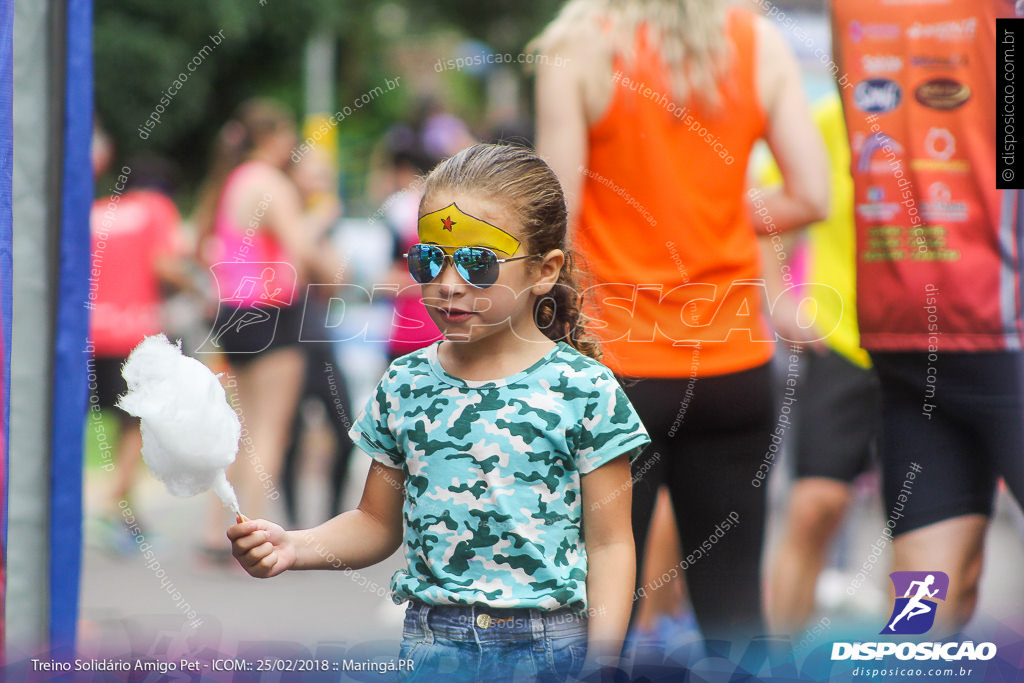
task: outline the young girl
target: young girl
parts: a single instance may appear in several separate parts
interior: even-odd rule
[[[409,272],[422,286],[423,300],[446,339],[394,361],[350,433],[356,444],[374,458],[359,507],[309,531],[287,531],[265,520],[248,521],[228,529],[235,557],[253,577],[272,577],[288,569],[332,568],[324,557],[334,554],[348,568],[359,569],[385,559],[404,542],[407,565],[392,578],[393,600],[409,602],[400,657],[413,660],[413,676],[439,671],[464,680],[562,680],[602,655],[618,656],[631,609],[635,562],[630,521],[631,481],[628,461],[650,440],[610,371],[597,361],[598,347],[584,335],[571,256],[566,247],[566,206],[558,179],[537,154],[517,146],[475,145],[438,165],[426,179],[418,229],[421,242],[408,251]]]

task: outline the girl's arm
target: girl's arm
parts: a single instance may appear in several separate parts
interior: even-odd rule
[[[402,544],[403,530],[404,471],[372,462],[360,503],[356,509],[346,512],[313,529],[286,531],[278,525],[264,520],[252,520],[231,527],[226,534],[232,542],[232,551],[241,566],[251,575],[258,578],[270,578],[290,569],[358,569],[375,564],[389,557]]]
[[[588,557],[587,594],[589,606],[589,624],[587,662],[585,670],[601,656],[619,657],[628,626],[633,600],[636,564],[635,552],[631,524],[631,471],[626,455],[622,455],[581,477],[584,537]]]

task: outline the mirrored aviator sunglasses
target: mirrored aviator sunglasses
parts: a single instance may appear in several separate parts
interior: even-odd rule
[[[436,279],[443,269],[447,259],[451,259],[458,274],[470,285],[482,289],[492,286],[497,281],[500,264],[533,257],[530,255],[499,259],[496,253],[485,247],[459,247],[451,254],[446,254],[441,245],[425,244],[414,244],[405,256],[410,274],[417,283],[424,284]]]

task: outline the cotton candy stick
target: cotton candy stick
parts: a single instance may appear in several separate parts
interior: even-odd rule
[[[239,524],[247,520],[240,511],[239,504],[234,489],[226,478],[226,474],[224,470],[220,470],[211,488],[229,510],[235,514],[236,520]]]
[[[132,352],[122,370],[129,391],[119,399],[118,407],[141,420],[143,458],[152,473],[175,496],[190,497],[212,488],[226,507],[232,511],[239,522],[244,521],[234,490],[226,478],[225,469],[235,460],[241,429],[239,418],[227,401],[225,391],[216,375],[198,360],[183,355],[179,345],[172,344],[161,334],[145,338]]]

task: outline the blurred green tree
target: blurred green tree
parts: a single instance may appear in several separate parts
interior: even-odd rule
[[[478,40],[488,43],[495,51],[518,53],[528,41],[537,35],[540,31],[556,14],[559,8],[564,4],[564,0],[489,0],[483,3],[476,0],[432,0],[427,3],[408,3],[412,12],[431,23],[451,26]]]
[[[351,101],[394,74],[388,52],[408,38],[419,38],[448,29],[489,44],[495,51],[516,52],[552,18],[563,0],[498,0],[482,3],[471,0],[435,0],[425,3],[408,0],[254,0],[181,0],[172,4],[144,0],[94,0],[94,51],[96,112],[115,141],[121,158],[150,153],[167,157],[181,169],[185,202],[205,173],[214,136],[240,101],[255,95],[274,96],[302,114],[302,69],[305,44],[312,33],[326,31],[338,37],[337,106]],[[339,132],[342,149],[363,154],[388,125],[410,110],[417,88],[402,88],[392,96],[378,98],[350,118]],[[403,34],[384,36],[379,32],[381,8],[388,5],[398,8],[408,16]],[[143,126],[164,99],[158,122],[150,131]],[[365,171],[365,164],[348,165],[347,172]],[[194,58],[202,60],[190,72],[187,67]],[[216,46],[214,35],[223,36]]]
[[[369,4],[344,0],[185,0],[174,3],[155,3],[150,0],[96,0],[94,11],[95,100],[97,114],[116,142],[121,158],[147,152],[166,156],[182,168],[185,178],[198,179],[204,172],[212,139],[238,103],[257,93],[277,97],[299,112],[301,101],[301,69],[304,43],[313,29],[337,30],[350,6]],[[143,127],[163,98],[166,103],[152,131]],[[223,37],[219,45],[215,45],[216,34]],[[179,74],[188,77],[182,83]]]

